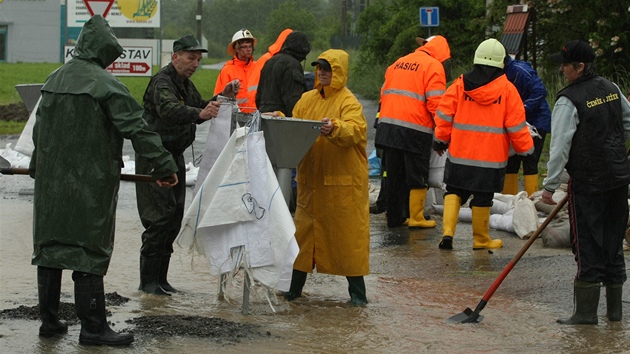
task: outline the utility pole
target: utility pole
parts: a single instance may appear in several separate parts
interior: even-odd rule
[[[202,25],[201,27],[202,22],[203,2],[203,0],[198,0],[197,3],[197,13],[196,17],[197,25],[197,33],[196,35],[199,42],[200,43],[202,43]]]

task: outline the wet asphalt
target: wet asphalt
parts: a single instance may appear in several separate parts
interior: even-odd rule
[[[412,322],[418,320],[423,308],[433,308],[428,320],[440,323],[468,307],[474,308],[526,243],[514,234],[491,229],[491,237],[504,240],[503,249],[488,251],[472,251],[472,224],[464,222],[458,223],[452,252],[439,250],[437,246],[441,236],[442,217],[428,208],[437,224],[437,228],[421,230],[404,228],[387,228],[385,214],[370,215],[371,241],[371,275],[366,277],[368,297],[374,304],[368,306],[367,311],[391,311],[393,322],[388,323],[387,314],[374,314],[385,328],[400,324],[405,316],[391,308],[408,306],[421,312],[413,315]],[[602,292],[599,310],[601,323],[594,332],[586,332],[586,343],[566,344],[582,337],[569,329],[557,329],[553,319],[570,315],[573,310],[572,282],[576,269],[571,250],[547,248],[537,239],[499,285],[483,311],[488,326],[505,326],[520,350],[509,344],[510,338],[492,338],[492,345],[487,352],[529,352],[527,345],[537,348],[534,352],[624,352],[624,346],[617,341],[630,342],[630,289],[626,286],[623,293],[624,318],[620,326],[610,327],[605,321],[605,297]],[[32,180],[24,176],[0,176],[0,249],[8,250],[28,248],[31,216],[26,214],[31,200]],[[119,217],[126,221],[118,224],[117,239],[138,236],[128,235],[127,220],[135,218],[135,197],[131,184],[123,184],[119,198]],[[13,284],[0,290],[0,307],[4,309],[23,304],[25,296],[21,292],[31,286],[27,283],[22,286]],[[437,344],[432,348],[440,352],[467,352],[467,343],[456,339],[457,327],[446,327],[453,345]],[[375,131],[373,125],[376,109],[376,102],[362,100],[368,127],[368,154],[372,151]],[[330,284],[338,284],[338,280],[331,281],[315,276],[307,284],[305,290],[315,297],[318,292],[327,293]],[[187,162],[196,160],[203,149],[206,129],[203,125],[199,127],[197,139],[186,153]],[[19,280],[19,270],[13,269],[18,261],[5,254],[0,263],[4,279]],[[23,328],[18,325],[17,329],[9,322],[3,321],[1,334],[12,345],[18,345]],[[120,283],[134,287],[138,270],[132,267],[126,275],[113,274],[105,278],[120,279]],[[471,330],[469,345],[478,349],[484,349],[483,327]],[[316,339],[292,349],[308,352],[323,352]],[[391,352],[396,347],[384,347],[374,343],[364,347],[366,352]],[[305,316],[309,303],[299,303],[285,312],[295,311],[297,316]],[[553,336],[545,339],[550,351],[541,350],[539,337],[544,335],[539,328],[551,331]],[[0,146],[15,144],[16,136],[0,136]],[[393,291],[409,285],[410,298],[395,299],[402,294]],[[287,348],[275,345],[267,347],[254,347],[264,352],[276,352],[268,348],[281,348],[280,352],[287,352]],[[124,153],[134,159],[131,144],[126,141]],[[336,311],[316,301],[316,305],[329,313]],[[404,333],[395,342],[413,340]],[[118,257],[126,256],[129,251],[117,248]],[[353,350],[336,350],[332,347],[323,347],[332,349],[324,352],[353,352]],[[435,352],[429,347],[417,348],[419,352]],[[16,235],[21,236],[20,246],[14,245]],[[588,338],[595,340],[598,347],[588,345]],[[402,351],[414,351],[408,342]],[[607,341],[600,337],[610,335],[615,340]],[[372,178],[371,183],[378,186],[379,178]],[[630,253],[626,252],[626,262],[630,265]],[[189,187],[188,204],[192,199],[192,191]],[[30,263],[26,258],[19,261],[22,265]],[[188,342],[183,348],[197,348]],[[37,299],[30,293],[30,304]],[[133,294],[134,298],[142,304],[138,294]],[[394,328],[391,337],[397,339]],[[30,274],[34,269],[26,266]]]

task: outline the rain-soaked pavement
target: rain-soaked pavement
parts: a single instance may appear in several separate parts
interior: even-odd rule
[[[555,318],[569,316],[573,311],[572,286],[575,264],[570,250],[544,248],[540,240],[535,242],[502,283],[482,312],[484,319],[478,324],[448,323],[447,319],[469,307],[474,309],[500,272],[527,242],[510,233],[492,230],[491,235],[504,241],[504,248],[493,251],[472,251],[471,224],[462,222],[458,224],[453,251],[440,251],[437,246],[441,233],[441,215],[432,214],[439,226],[431,230],[387,229],[384,214],[370,216],[371,235],[370,274],[366,278],[368,306],[355,308],[348,303],[347,283],[344,277],[315,274],[309,276],[304,289],[305,296],[291,303],[284,301],[279,294],[269,294],[274,308],[269,305],[265,291],[255,288],[249,298],[249,315],[242,314],[242,277],[237,276],[235,284],[228,288],[225,300],[217,296],[218,278],[211,275],[203,255],[192,257],[186,250],[175,248],[168,279],[181,292],[169,297],[147,295],[137,291],[141,225],[137,216],[133,183],[122,183],[119,198],[115,249],[109,271],[105,278],[105,290],[130,300],[107,305],[113,316],[108,318],[114,329],[135,331],[136,342],[127,348],[87,347],[78,344],[80,325],[72,323],[67,335],[47,339],[38,337],[39,320],[0,316],[0,342],[4,353],[177,353],[244,352],[271,353],[305,352],[310,353],[455,353],[474,352],[497,353],[519,352],[548,353],[630,353],[630,290],[626,285],[623,295],[623,321],[609,323],[605,315],[605,290],[601,293],[598,326],[559,326]],[[29,263],[32,250],[32,180],[25,176],[1,176],[0,181],[0,311],[37,305],[36,268]],[[245,327],[250,329],[232,337],[199,335],[201,326]],[[70,271],[63,271],[62,302],[73,304],[73,284]],[[373,149],[373,121],[375,106],[372,102],[363,102],[370,129],[369,150]],[[167,319],[151,324],[167,327],[169,331],[138,331],[143,319]],[[15,137],[2,137],[0,144],[15,143]],[[203,141],[195,143],[195,152],[203,151]],[[190,327],[188,335],[176,330]],[[626,253],[626,261],[630,266],[630,253]]]

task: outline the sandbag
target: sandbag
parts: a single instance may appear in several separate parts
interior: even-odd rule
[[[533,201],[528,198],[523,198],[516,201],[513,212],[513,227],[517,235],[522,239],[527,239],[532,236],[539,226],[537,210]]]
[[[540,234],[540,238],[542,239],[544,247],[557,248],[566,248],[571,247],[570,236],[570,228],[568,214],[566,211],[560,211],[557,215]]]
[[[31,113],[27,122],[15,146],[15,150],[27,156],[31,157],[34,150],[34,145],[32,137],[33,129],[35,124],[36,118],[36,114],[39,104],[41,100],[41,94],[34,108]]]
[[[436,152],[432,149],[431,151],[428,182],[429,187],[445,190],[444,175],[445,163],[448,155],[448,151],[444,152],[441,156]]]

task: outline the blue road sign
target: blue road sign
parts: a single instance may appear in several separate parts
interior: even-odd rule
[[[420,27],[439,27],[439,7],[420,7],[419,11],[420,23]]]

